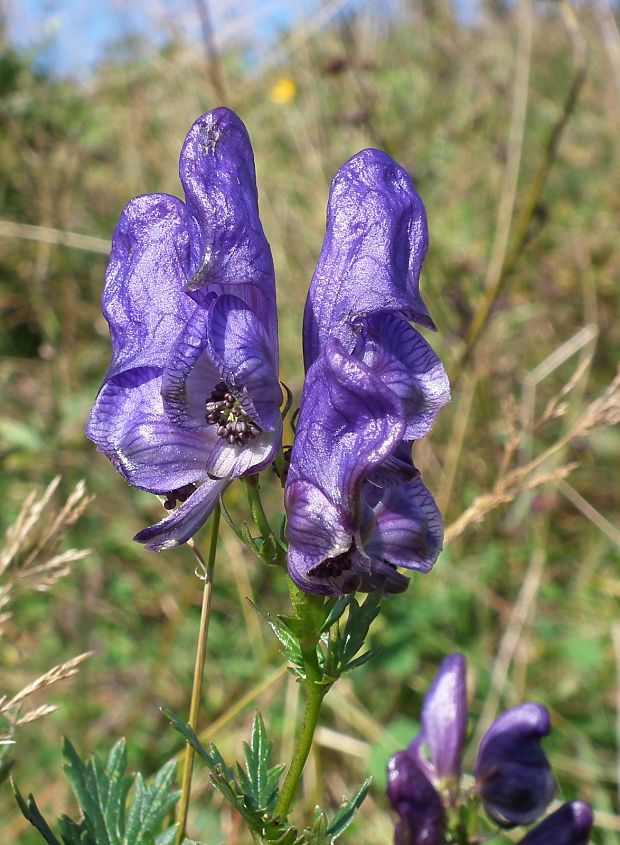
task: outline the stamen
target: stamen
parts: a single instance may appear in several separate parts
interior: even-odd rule
[[[210,398],[206,403],[206,420],[208,424],[217,425],[217,434],[232,445],[243,446],[261,432],[261,428],[246,414],[239,402],[226,383],[222,380],[214,388]]]
[[[177,503],[183,503],[189,498],[196,489],[195,484],[188,484],[176,490],[171,491],[166,494],[166,498],[163,504],[167,510],[173,510]]]
[[[333,557],[328,558],[320,563],[310,571],[311,576],[321,577],[325,576],[330,577],[338,577],[344,572],[350,570],[352,566],[350,558],[350,550]]]

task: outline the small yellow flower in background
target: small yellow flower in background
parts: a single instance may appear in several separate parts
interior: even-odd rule
[[[273,84],[270,91],[270,98],[271,102],[281,105],[288,104],[296,97],[297,91],[297,86],[295,82],[291,77],[285,76],[280,76]]]

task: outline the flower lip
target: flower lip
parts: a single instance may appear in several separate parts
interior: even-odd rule
[[[538,818],[553,798],[555,785],[550,766],[539,742],[550,733],[550,722],[548,710],[540,704],[526,703],[504,712],[493,723],[481,741],[475,765],[476,785],[486,811],[498,825],[508,828],[520,824],[529,824]]]

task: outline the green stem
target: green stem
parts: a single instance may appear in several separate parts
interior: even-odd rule
[[[311,750],[314,734],[318,721],[321,705],[328,688],[316,681],[308,679],[305,684],[306,688],[306,703],[302,726],[297,739],[291,762],[281,789],[275,811],[275,815],[282,820],[286,819],[297,789],[305,764]],[[308,665],[305,669],[308,673]]]
[[[193,683],[188,724],[196,733],[204,672],[213,585],[213,577],[218,538],[221,508],[219,501],[212,515],[209,553],[206,566],[196,546],[190,541],[190,546],[204,571],[203,591],[200,622],[194,671]],[[192,747],[188,744],[185,750],[181,797],[179,805],[178,818],[179,827],[177,833],[176,841],[177,845],[181,845],[185,837],[190,798],[193,767],[195,753]]]
[[[313,620],[315,597],[309,596],[297,589],[291,582],[289,589],[292,603],[298,618],[305,622],[306,634],[301,641],[301,647],[306,677],[304,683],[306,690],[305,709],[301,729],[298,735],[290,764],[276,804],[275,815],[281,819],[286,819],[292,803],[311,749],[314,735],[318,722],[322,702],[330,686],[321,682],[323,677],[317,656],[317,647],[319,635]]]
[[[243,480],[252,517],[264,541],[264,545],[261,557],[269,563],[282,563],[284,558],[284,550],[278,542],[271,527],[263,506],[260,494],[259,475],[245,477]]]

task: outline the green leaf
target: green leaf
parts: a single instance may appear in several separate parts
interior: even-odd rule
[[[364,664],[382,651],[381,646],[371,649],[370,649],[358,657],[348,663],[341,669],[341,673],[350,671]]]
[[[314,813],[312,825],[308,830],[304,831],[303,839],[306,845],[331,845],[332,839],[328,832],[328,825],[326,813],[316,806]]]
[[[176,760],[166,762],[153,778],[150,786],[146,786],[140,773],[136,775],[134,796],[131,808],[128,815],[126,832],[121,845],[147,845],[147,836],[152,838],[165,818],[175,805],[181,793],[172,789],[175,781],[176,767]]]
[[[283,764],[270,769],[269,765],[271,760],[272,744],[268,739],[261,715],[257,712],[254,719],[250,746],[243,744],[243,748],[247,775],[239,766],[238,777],[239,783],[243,788],[243,792],[246,803],[250,808],[263,813],[272,810],[277,798],[279,778],[284,768]]]
[[[28,802],[24,800],[15,783],[11,780],[12,789],[20,810],[25,818],[38,830],[49,845],[62,845],[56,838],[38,809],[34,798],[31,793],[28,797]]]
[[[334,818],[328,826],[328,832],[334,840],[340,836],[352,821],[356,812],[364,801],[370,787],[372,781],[370,778],[365,781],[357,792],[347,801],[342,804]]]
[[[304,663],[298,634],[290,627],[291,623],[300,622],[295,617],[280,617],[276,619],[267,612],[262,610],[252,602],[250,603],[254,610],[266,620],[272,631],[280,643],[284,654],[286,658],[292,665],[299,675],[304,673]]]
[[[332,606],[320,630],[321,634],[325,633],[340,619],[344,612],[349,606],[355,595],[351,593],[339,598]]]
[[[98,845],[121,845],[126,798],[133,778],[124,776],[127,764],[126,745],[123,739],[111,750],[105,770],[98,758],[94,754],[85,765],[68,739],[65,739],[63,750],[65,761],[64,767],[77,800],[83,812],[86,829]]]

